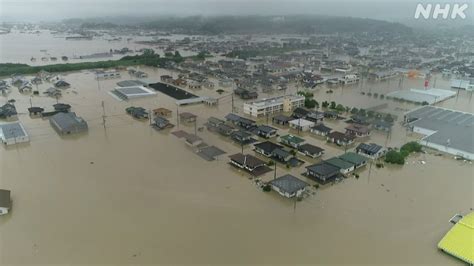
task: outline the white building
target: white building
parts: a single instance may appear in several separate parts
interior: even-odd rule
[[[354,74],[349,74],[351,75],[346,75],[341,78],[340,81],[342,84],[346,85],[350,84],[354,84],[360,81],[358,76]]]
[[[314,128],[315,124],[314,122],[303,119],[297,119],[289,121],[289,126],[294,129],[302,131],[309,131],[313,126]]]
[[[121,76],[120,72],[113,70],[115,71],[97,71],[96,74],[96,78],[99,79],[105,79],[120,78]]]
[[[283,112],[289,112],[298,107],[303,107],[305,99],[303,96],[297,95],[290,95],[286,96],[282,96],[266,99],[256,101],[248,103],[244,103],[243,112],[248,115],[255,117],[260,117],[276,113]]]
[[[458,79],[455,79],[451,80],[451,88],[468,90],[469,91],[473,91],[474,89],[474,79],[466,80]]]
[[[24,127],[21,123],[22,122],[17,121],[17,122],[10,123],[0,124],[0,139],[4,145],[12,145],[20,143],[29,142],[29,137]]]

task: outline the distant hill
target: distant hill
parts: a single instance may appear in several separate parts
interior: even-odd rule
[[[354,18],[344,17],[334,17],[312,16],[305,15],[303,16],[233,16],[203,17],[199,16],[179,18],[169,18],[159,19],[141,24],[145,27],[169,31],[181,31],[185,33],[216,34],[251,34],[264,33],[287,34],[318,34],[341,33],[351,32],[355,33],[368,32],[389,32],[393,34],[405,34],[413,32],[410,28],[399,23],[394,23],[371,19]]]
[[[136,18],[122,18],[119,20],[112,17],[96,19],[70,19],[62,22],[69,24],[81,25],[84,28],[92,29],[97,28],[105,28],[128,27],[132,28],[141,27],[156,30],[173,32],[177,33],[214,35],[215,34],[257,34],[261,33],[270,34],[320,34],[343,33],[351,32],[356,33],[368,32],[375,33],[408,34],[412,32],[411,28],[399,23],[388,22],[379,20],[358,18],[303,15],[293,15],[289,16],[215,16],[211,17],[197,16],[184,17]]]

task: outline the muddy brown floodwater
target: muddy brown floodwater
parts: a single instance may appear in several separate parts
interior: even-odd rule
[[[227,165],[227,156],[240,151],[240,147],[206,130],[197,133],[208,143],[215,145],[228,152],[217,161],[205,162],[181,141],[167,132],[158,132],[150,128],[148,123],[135,120],[125,114],[124,109],[132,105],[148,108],[165,107],[173,110],[172,123],[177,118],[174,100],[162,94],[129,102],[119,102],[108,94],[118,80],[101,81],[99,85],[91,73],[81,72],[63,76],[72,86],[60,101],[71,104],[74,111],[88,121],[90,129],[87,134],[62,138],[57,135],[46,120],[30,118],[26,113],[30,97],[14,91],[8,97],[16,99],[16,107],[32,141],[28,144],[0,149],[0,187],[12,190],[14,205],[11,214],[0,218],[0,265],[46,264],[215,264],[281,264],[285,265],[308,264],[335,265],[339,264],[380,265],[463,265],[459,261],[437,250],[436,244],[450,228],[449,218],[456,213],[468,213],[473,207],[473,169],[470,163],[453,160],[451,155],[436,156],[433,152],[411,156],[403,167],[387,166],[382,169],[367,166],[359,172],[360,178],[351,177],[338,184],[317,189],[315,194],[294,205],[294,201],[285,199],[274,193],[262,193],[247,176]],[[319,101],[332,96],[337,101],[359,107],[367,104],[367,96],[360,95],[360,87],[339,89],[329,96],[322,90],[315,94]],[[216,109],[199,105],[180,108],[198,114],[198,125],[202,126],[210,115],[222,117],[231,110],[228,98],[224,98]],[[389,138],[381,133],[374,133],[370,140],[388,146],[400,145],[417,137],[406,133],[398,124]],[[318,138],[306,136],[307,141],[327,149],[323,159],[343,153],[342,149],[328,145]],[[467,95],[462,92],[456,105],[453,98],[441,105],[451,108],[458,106],[465,111],[473,110]],[[278,176],[289,172],[313,184],[301,176],[307,163],[296,169],[277,168]],[[50,106],[57,101],[51,98],[34,96],[32,100],[34,106]],[[153,79],[167,72],[145,69]],[[327,123],[334,128],[344,128],[343,121]],[[102,100],[105,106],[106,131],[102,123]],[[180,125],[180,129],[193,132],[193,125]],[[197,94],[216,95],[209,90],[204,89]],[[403,113],[390,103],[389,111]],[[269,181],[274,173],[269,173],[261,179]],[[51,85],[41,84],[40,91]],[[122,79],[129,79],[128,74],[124,73]],[[407,104],[402,109],[415,108]],[[253,153],[248,146],[246,152]]]

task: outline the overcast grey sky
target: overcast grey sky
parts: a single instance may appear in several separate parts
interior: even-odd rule
[[[413,17],[416,4],[426,0],[0,0],[0,20],[7,21],[13,20],[22,21],[56,20],[73,17],[79,18],[124,15],[134,16],[187,15],[241,15],[250,14],[273,15],[306,14],[316,14],[373,18],[392,21],[398,21]],[[472,3],[474,0],[445,0],[443,1],[428,1],[433,3],[454,2],[463,2]],[[470,6],[470,11],[474,10]]]

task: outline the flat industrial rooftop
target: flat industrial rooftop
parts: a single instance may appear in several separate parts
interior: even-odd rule
[[[448,146],[460,150],[474,153],[474,115],[471,113],[462,112],[433,106],[425,106],[405,114],[408,121],[416,120],[410,123],[410,125],[433,131],[433,134],[426,137],[423,140],[443,146]]]
[[[400,90],[392,92],[387,94],[387,96],[397,99],[411,102],[420,103],[427,102],[428,104],[432,104],[443,101],[447,99],[456,95],[456,92],[448,90],[442,89],[437,89],[431,88],[433,89],[418,89]]]
[[[156,95],[156,92],[153,91],[145,87],[141,86],[131,86],[129,87],[118,87],[111,91],[113,94],[122,100],[126,100],[136,98],[151,96]]]

